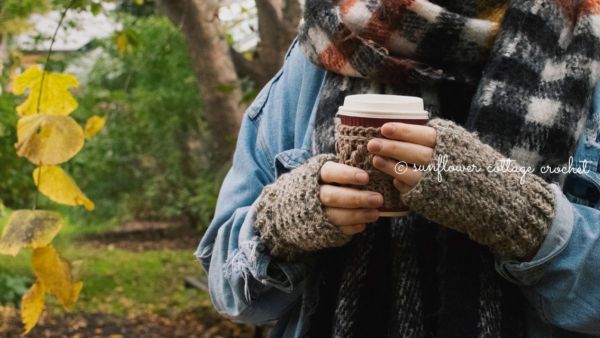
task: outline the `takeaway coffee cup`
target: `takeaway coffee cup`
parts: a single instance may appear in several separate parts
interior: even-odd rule
[[[407,207],[402,204],[400,193],[393,185],[393,178],[373,167],[372,163],[373,155],[367,151],[367,144],[370,139],[377,137],[383,137],[380,132],[380,127],[384,124],[390,122],[399,122],[422,125],[426,124],[429,118],[429,113],[424,110],[423,100],[418,97],[376,94],[346,95],[343,105],[339,107],[337,115],[339,119],[336,129],[336,150],[338,162],[360,168],[368,172],[370,178],[368,184],[359,188],[378,192],[383,195],[384,204],[379,210],[382,217],[394,217],[407,215],[409,211]]]

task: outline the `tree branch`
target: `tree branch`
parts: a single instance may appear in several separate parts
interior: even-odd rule
[[[260,27],[261,22],[265,21],[268,25],[272,22],[280,22],[282,18],[282,5],[281,0],[255,0],[258,15],[259,25]]]
[[[292,33],[294,37],[297,33],[297,29],[302,15],[302,8],[299,0],[285,0],[284,3],[283,14],[283,18],[282,22],[287,26],[288,34]]]
[[[258,14],[258,29],[260,40],[256,52],[257,58],[256,62],[260,64],[258,68],[261,72],[263,79],[257,83],[263,84],[267,82],[271,76],[277,72],[284,58],[284,54],[292,40],[297,33],[297,25],[299,18],[301,9],[298,0],[255,0]]]
[[[261,64],[252,59],[252,61],[245,58],[241,53],[237,52],[234,48],[230,46],[230,53],[235,67],[239,77],[247,77],[260,86],[264,78],[262,69]]]

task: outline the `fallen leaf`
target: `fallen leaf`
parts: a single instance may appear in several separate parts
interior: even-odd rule
[[[37,323],[43,311],[45,304],[45,288],[43,282],[38,279],[28,291],[23,295],[21,303],[21,320],[25,327],[24,334],[27,334]]]
[[[84,194],[73,179],[61,168],[57,166],[40,166],[34,170],[32,175],[36,186],[40,192],[54,202],[66,205],[77,206],[82,205],[89,211],[94,210],[95,206],[93,202]]]
[[[0,243],[0,253],[15,256],[23,247],[29,247],[36,248],[48,245],[60,230],[63,224],[60,215],[55,212],[43,210],[17,210],[12,212],[5,226]]]
[[[71,264],[60,256],[53,246],[49,245],[44,247],[34,249],[32,255],[32,263],[34,274],[44,283],[47,291],[55,297],[65,309],[71,309],[78,299],[83,283],[74,279],[71,272]]]
[[[37,114],[20,118],[17,124],[17,142],[15,145],[18,156],[25,157],[33,163],[39,165],[50,165],[59,164],[67,161],[77,154],[82,148],[84,144],[84,134],[82,129],[76,121],[68,116],[61,116],[41,114]]]
[[[68,88],[78,88],[78,80],[72,74],[43,72],[38,66],[32,66],[15,78],[12,90],[14,94],[19,95],[24,94],[26,90],[29,90],[28,98],[22,104],[17,107],[17,113],[22,116],[36,114],[42,112],[49,115],[68,115],[77,108],[78,104]]]

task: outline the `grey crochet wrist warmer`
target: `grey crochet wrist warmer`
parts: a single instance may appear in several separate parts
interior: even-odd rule
[[[265,187],[259,198],[255,226],[265,244],[270,250],[272,255],[290,260],[305,252],[314,251],[329,247],[340,246],[348,242],[351,238],[340,231],[338,227],[328,221],[319,197],[320,186],[319,181],[320,169],[326,161],[337,161],[334,154],[322,154],[309,159],[306,163],[281,176],[272,184]]]
[[[437,141],[433,154],[430,170],[422,172],[423,176],[414,188],[402,195],[403,201],[414,211],[437,223],[469,235],[471,239],[489,247],[494,253],[505,257],[518,258],[530,258],[538,249],[546,234],[554,216],[554,194],[549,184],[534,174],[517,172],[512,170],[523,167],[512,161],[508,165],[506,158],[463,128],[450,121],[439,119],[433,119],[427,123],[437,131]],[[479,172],[469,172],[465,170],[448,170],[452,168],[478,167]]]

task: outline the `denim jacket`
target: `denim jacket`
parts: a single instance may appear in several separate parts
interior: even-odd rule
[[[307,263],[283,262],[271,256],[258,239],[254,226],[256,201],[264,186],[274,182],[280,175],[300,165],[313,156],[311,135],[314,128],[315,110],[325,71],[310,63],[295,40],[287,53],[283,67],[260,92],[244,115],[231,167],[221,188],[214,218],[205,233],[195,254],[208,274],[209,292],[213,303],[218,312],[234,321],[257,324],[278,321],[270,337],[302,337],[309,311],[316,303],[315,291],[306,280],[312,269]],[[595,95],[594,106],[574,155],[575,162],[585,160],[590,172],[572,175],[565,182],[563,191],[553,184],[556,196],[555,215],[548,234],[534,258],[527,262],[497,260],[496,270],[510,281],[518,284],[529,301],[528,326],[528,338],[575,337],[600,337],[600,175],[597,171],[600,154],[599,132],[600,110],[600,85]]]

